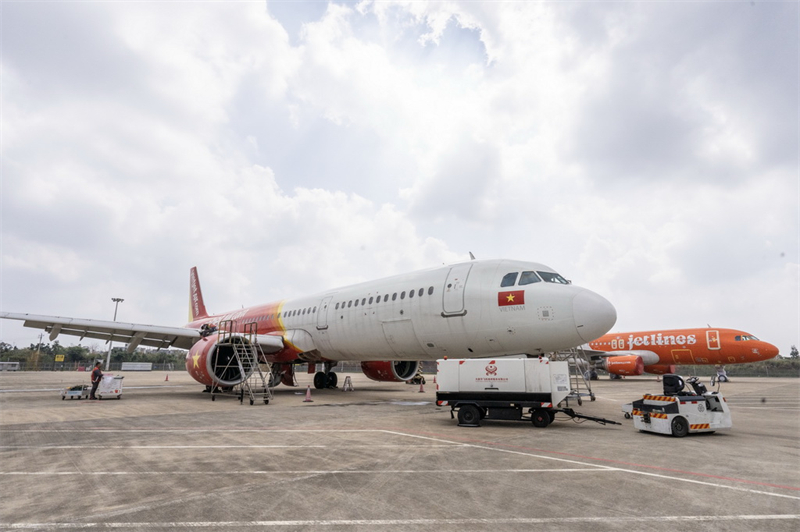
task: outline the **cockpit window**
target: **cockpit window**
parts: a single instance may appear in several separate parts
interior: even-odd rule
[[[514,285],[518,276],[518,272],[512,272],[514,273],[509,273],[504,276],[501,282],[501,287],[515,286]]]
[[[524,285],[536,283],[541,281],[541,280],[534,271],[523,271],[520,278],[519,285]]]
[[[737,335],[736,337],[735,335],[735,341],[745,341],[749,340],[758,341],[758,338],[754,336],[750,335],[745,335],[741,336]]]
[[[571,283],[558,274],[550,272],[539,271],[538,273],[542,278],[546,282],[552,283],[567,284]]]

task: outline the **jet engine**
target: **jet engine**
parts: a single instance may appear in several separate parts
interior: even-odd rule
[[[615,356],[605,359],[605,369],[610,373],[616,375],[624,375],[628,376],[637,375],[641,375],[644,371],[644,363],[641,357],[636,355],[629,355],[625,356]]]
[[[372,380],[384,382],[403,382],[411,380],[417,373],[419,366],[419,361],[372,361],[361,363],[361,367],[364,374]]]
[[[247,341],[239,336],[227,336],[225,344],[220,344],[218,334],[213,334],[194,344],[187,354],[186,359],[186,369],[195,380],[207,386],[231,387],[241,383],[256,369],[248,365],[244,367],[244,375],[234,356],[234,350],[237,344],[243,344]]]
[[[652,374],[664,375],[665,374],[674,374],[676,371],[676,365],[651,365],[644,367],[645,372]]]

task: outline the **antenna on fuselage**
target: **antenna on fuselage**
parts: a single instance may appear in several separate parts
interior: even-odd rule
[[[476,260],[476,259],[472,252],[471,251],[469,252],[470,260]]]

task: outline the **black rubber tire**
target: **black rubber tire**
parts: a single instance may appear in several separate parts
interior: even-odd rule
[[[473,405],[464,405],[459,408],[458,414],[458,418],[459,424],[468,425],[479,425],[480,420],[481,418],[480,411],[477,406]]]
[[[555,421],[555,417],[556,413],[554,411],[548,410],[547,413],[549,417],[550,423],[552,423]]]
[[[336,388],[338,383],[338,375],[334,372],[330,372],[327,376],[327,387],[330,388]]]
[[[689,432],[689,425],[686,419],[681,416],[677,416],[672,420],[671,427],[672,435],[676,437],[682,437],[686,436]]]
[[[531,419],[533,426],[539,428],[543,428],[547,427],[550,423],[550,417],[547,411],[543,409],[539,409],[534,411],[531,415]]]
[[[315,389],[322,389],[326,387],[327,380],[326,376],[324,372],[316,372],[313,381]]]
[[[212,394],[212,401],[215,401],[215,395]]]
[[[252,399],[251,398],[249,402],[251,406],[254,405],[254,400]]]
[[[268,400],[270,399],[265,399],[264,402],[265,405],[268,405],[270,401]]]

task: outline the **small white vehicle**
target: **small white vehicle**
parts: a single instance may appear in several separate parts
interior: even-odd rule
[[[555,418],[556,413],[564,413],[573,418],[583,418],[605,424],[620,424],[613,421],[578,414],[569,408],[558,408],[559,404],[571,393],[568,361],[552,361],[545,357],[533,358],[469,359],[437,360],[437,406],[450,406],[452,418],[457,410],[459,426],[479,426],[482,419],[530,420],[535,427],[547,427]]]
[[[682,437],[690,433],[711,432],[731,428],[732,422],[730,410],[724,397],[718,392],[709,392],[697,377],[690,377],[686,382],[692,386],[693,392],[684,391],[685,382],[679,375],[668,374],[663,376],[663,394],[656,395],[646,394],[642,399],[623,406],[622,410],[628,419],[633,418],[634,427],[641,431],[665,434]]]
[[[104,375],[98,387],[96,394],[98,399],[111,398],[121,399],[123,376]]]
[[[63,401],[67,398],[72,399],[76,398],[80,400],[88,398],[89,394],[89,386],[84,384],[80,385],[77,385],[61,390],[61,397]]]

